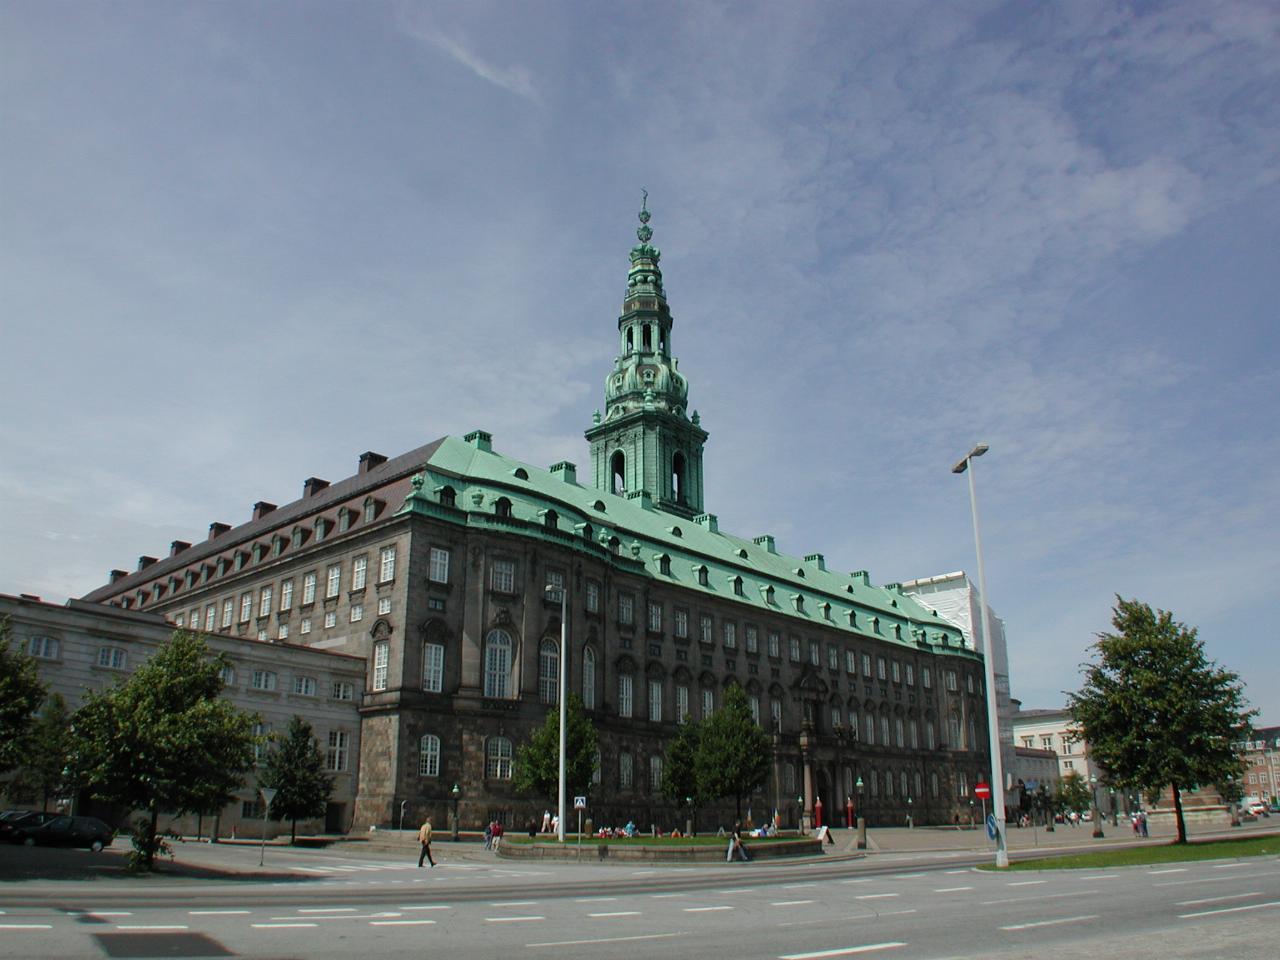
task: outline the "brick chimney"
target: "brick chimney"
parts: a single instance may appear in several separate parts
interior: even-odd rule
[[[367,451],[360,455],[358,473],[362,475],[367,473],[386,462],[388,457],[371,451]]]
[[[183,552],[191,547],[191,543],[178,540],[174,540],[171,544],[169,557],[173,557]]]
[[[258,501],[253,505],[252,516],[252,520],[258,520],[277,509],[277,505],[263,501]]]
[[[229,524],[218,522],[210,523],[208,540],[211,541],[217,538],[228,532],[232,528]]]
[[[314,477],[309,477],[304,482],[304,498],[312,497],[329,486],[329,481]]]

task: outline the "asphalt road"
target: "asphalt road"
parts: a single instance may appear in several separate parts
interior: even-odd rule
[[[83,864],[89,879],[0,881],[0,956],[17,958],[186,957],[238,956],[255,958],[448,957],[664,958],[817,960],[845,956],[917,958],[1123,955],[1127,958],[1274,958],[1280,925],[1280,858],[1270,857],[1098,870],[1000,874],[974,869],[963,855],[927,853],[899,857],[685,867],[514,863],[458,853],[441,844],[439,868],[421,870],[396,852],[267,849],[268,877],[212,878],[219,862],[256,867],[258,850],[240,847],[199,851],[202,875],[122,878],[112,859],[78,851],[0,850],[0,878],[23,856]]]

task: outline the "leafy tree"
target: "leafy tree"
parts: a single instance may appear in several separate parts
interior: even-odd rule
[[[690,721],[680,725],[676,735],[666,745],[661,791],[664,797],[672,801],[678,806],[688,802],[695,808],[700,805],[702,799],[697,778],[696,760],[701,739],[701,726]]]
[[[746,693],[736,684],[726,690],[722,707],[702,721],[695,761],[696,780],[699,795],[709,800],[730,797],[734,799],[737,819],[741,820],[741,800],[755,791],[766,781],[769,771],[771,748],[769,738],[752,717]]]
[[[21,762],[28,747],[27,735],[31,728],[34,715],[44,698],[45,688],[39,678],[35,661],[22,648],[12,649],[11,644],[11,629],[8,617],[0,618],[0,774],[6,773]]]
[[[211,657],[203,637],[180,629],[130,676],[102,693],[91,693],[73,718],[73,769],[94,797],[134,810],[145,810],[148,816],[137,821],[131,864],[150,871],[156,854],[166,849],[156,830],[161,810],[177,814],[205,811],[230,803],[253,759],[255,715],[244,713],[222,697],[222,657]]]
[[[1073,771],[1068,773],[1058,782],[1055,793],[1054,803],[1057,810],[1067,812],[1083,813],[1092,806],[1092,792],[1090,786],[1080,773]]]
[[[1248,710],[1238,675],[1207,659],[1195,629],[1175,621],[1168,611],[1153,611],[1147,604],[1117,597],[1112,622],[1116,632],[1098,634],[1096,663],[1086,665],[1084,687],[1069,697],[1068,707],[1095,760],[1108,770],[1112,784],[1156,795],[1167,785],[1174,797],[1178,844],[1187,842],[1180,790],[1186,787],[1225,781],[1228,776],[1239,778],[1243,767],[1231,744],[1248,738],[1254,710]]]
[[[517,792],[558,802],[559,764],[559,709],[557,705],[548,711],[544,723],[517,752],[513,783]],[[566,703],[566,790],[570,797],[589,794],[596,766],[597,736],[594,725],[585,715],[580,697],[570,693]]]
[[[270,806],[269,815],[274,820],[290,819],[291,823],[291,843],[296,843],[296,825],[298,820],[317,817],[324,814],[333,786],[333,779],[325,773],[325,759],[315,739],[311,724],[296,714],[291,719],[285,736],[269,754],[262,780],[264,786],[278,790]]]
[[[62,696],[53,692],[45,701],[26,738],[29,746],[15,776],[15,785],[38,794],[42,800],[42,809],[47,810],[51,799],[64,793],[68,787],[68,766],[72,743],[70,713]]]

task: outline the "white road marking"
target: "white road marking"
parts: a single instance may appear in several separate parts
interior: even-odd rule
[[[896,875],[893,879],[909,879],[921,877],[926,875],[923,873],[908,873],[906,874]]]
[[[1015,887],[1044,884],[1048,882],[1047,880],[1030,880],[1028,881],[1019,881],[1006,883],[1010,887]]]
[[[718,906],[713,906],[690,908],[684,908],[684,912],[697,913],[703,912],[724,911],[732,910],[735,908],[730,905],[720,905]]]
[[[1155,882],[1152,886],[1159,887],[1194,884],[1194,885],[1217,882],[1227,882],[1239,880],[1273,876],[1278,872],[1272,871],[1264,873],[1228,876],[1190,879],[1188,880],[1166,881]]]
[[[783,889],[800,889],[816,887],[819,884],[813,883],[797,883],[791,884],[784,885]]]
[[[302,919],[318,921],[323,920],[381,919],[399,917],[400,913],[390,912],[379,912],[365,915],[346,913],[337,913],[329,915],[310,913],[305,918],[299,918],[295,916],[281,916],[269,917],[269,921],[287,921]]]
[[[858,900],[868,900],[892,898],[897,898],[900,894],[896,893],[879,893],[881,894],[861,895],[854,898]]]
[[[283,923],[257,923],[251,924],[251,928],[268,929],[297,928],[314,928],[319,925],[311,922],[303,923],[296,922],[292,923],[285,922]]]
[[[1115,879],[1119,879],[1119,874],[1106,874],[1108,875],[1083,876],[1076,878],[1085,881],[1108,880]]]
[[[188,930],[190,926],[184,925],[146,924],[117,924],[114,929],[121,930]]]
[[[845,884],[856,884],[873,882],[874,878],[860,878],[858,879],[851,879],[840,881]]]
[[[437,921],[428,919],[417,919],[415,920],[376,920],[370,921],[370,926],[375,926],[418,925],[434,925]]]
[[[613,902],[618,900],[618,897],[589,897],[585,898],[578,898],[573,901],[579,903]]]
[[[192,910],[187,913],[192,916],[235,915],[248,915],[252,911],[245,909],[213,909],[209,910]]]
[[[959,887],[938,888],[933,891],[939,893],[954,892],[969,891],[975,889],[974,887],[970,886],[957,886]]]
[[[998,929],[1005,931],[1016,931],[1047,926],[1058,925],[1094,919],[1098,919],[1098,915],[1083,915],[1080,916],[1024,923],[999,927]]]
[[[1225,869],[1242,867],[1248,865],[1242,862],[1229,862],[1212,865],[1211,869]]]
[[[605,918],[631,916],[637,916],[641,915],[641,911],[615,911],[613,912],[590,913],[586,916],[590,918]]]
[[[81,912],[86,916],[105,917],[131,916],[134,914],[129,911],[106,911],[86,910]]]
[[[794,900],[790,901],[785,901],[771,902],[769,906],[780,907],[806,905],[814,903],[814,900]]]
[[[715,891],[714,892],[718,894],[728,895],[733,894],[750,893],[755,891],[749,888],[728,888]]]
[[[1267,908],[1280,907],[1280,901],[1272,901],[1264,903],[1190,913],[1177,915],[1179,919],[1184,919],[1195,918],[1214,915],[1234,913]]]
[[[1265,895],[1260,891],[1253,891],[1246,893],[1176,902],[1175,905],[1180,906],[1191,906],[1228,901],[1232,900]]]
[[[523,906],[536,905],[537,901],[507,901],[505,902],[494,902],[490,903],[490,906],[495,907],[506,907]]]
[[[1147,871],[1148,875],[1160,875],[1187,872],[1187,868],[1168,868],[1170,869],[1152,870]]]
[[[955,875],[968,873],[971,871],[968,869],[963,869],[959,870],[950,870],[944,872],[949,875]]]
[[[538,921],[546,920],[544,916],[512,916],[506,917],[485,918],[486,922],[515,922]]]
[[[1010,903],[1020,903],[1047,900],[1056,900],[1070,897],[1090,895],[1099,891],[1091,889],[1090,890],[1022,897],[1005,898],[979,902],[979,905],[994,905]]]
[[[401,906],[397,909],[404,911],[414,911],[443,910],[452,909],[451,905],[411,905],[407,906]]]
[[[820,960],[827,958],[854,955],[902,947],[907,945],[907,942],[896,941],[813,952],[783,955],[778,960]]]
[[[0,923],[0,929],[5,930],[51,930],[52,926],[48,924],[20,924]]]
[[[655,899],[676,898],[680,898],[688,895],[681,893],[667,893],[665,894],[651,894],[650,896]]]
[[[581,939],[568,941],[538,942],[525,944],[527,948],[542,947],[558,947],[597,944],[663,939],[686,936],[688,932],[680,931],[675,932],[608,938]]]
[[[344,908],[339,907],[335,908],[301,908],[296,911],[300,914],[326,914],[349,913],[354,913],[358,912],[358,908]]]

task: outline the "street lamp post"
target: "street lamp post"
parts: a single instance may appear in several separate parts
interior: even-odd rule
[[[567,635],[567,598],[568,586],[567,582],[558,588],[553,584],[546,585],[545,592],[551,596],[558,590],[560,595],[561,613],[561,636],[560,640],[558,693],[559,707],[559,749],[558,772],[558,818],[557,839],[560,844],[565,842],[565,834],[567,794],[566,773],[566,712],[567,662],[568,658]]]
[[[1101,823],[1101,814],[1098,803],[1097,785],[1098,781],[1097,776],[1091,774],[1089,778],[1092,806],[1091,815],[1093,828],[1092,833],[1092,838],[1103,838],[1104,834]]]
[[[858,798],[857,821],[857,832],[856,849],[863,850],[867,848],[866,829],[866,822],[862,812],[864,781],[861,776],[858,776],[855,783],[855,790]]]
[[[992,792],[996,831],[996,867],[1005,869],[1009,864],[1006,841],[1004,777],[1002,763],[996,690],[993,639],[990,627],[989,606],[981,546],[979,517],[972,460],[986,453],[990,447],[984,443],[977,443],[968,454],[953,466],[952,471],[957,474],[968,472],[968,478],[978,571],[982,629],[984,640],[984,659],[990,755],[992,774]]]
[[[453,812],[452,839],[455,842],[459,840],[459,826],[458,806],[461,793],[459,784],[454,783],[451,789],[451,796]]]
[[[406,799],[401,801],[399,813],[399,830],[403,832],[403,825],[405,810],[408,801]]]
[[[911,797],[907,797],[906,801],[907,805],[907,824],[909,829],[913,829],[914,825],[912,813],[912,809],[913,800]]]

